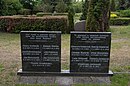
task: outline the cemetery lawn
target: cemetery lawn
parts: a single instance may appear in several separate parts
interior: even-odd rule
[[[20,51],[21,53],[20,46],[20,38],[19,34],[13,34],[0,32],[0,86],[48,86],[50,85],[18,85],[17,82],[18,78],[17,76],[17,72],[21,67],[21,58]],[[110,69],[115,72],[130,72],[130,26],[122,26],[118,27],[112,26],[110,30],[112,33],[112,37],[111,54]],[[63,34],[62,37],[62,60],[63,66],[62,64],[62,69],[69,69],[69,53],[70,45],[69,47],[70,38],[69,34]],[[130,74],[116,74],[111,78],[112,82],[113,83],[109,86],[130,86]],[[73,85],[76,86],[87,86],[85,85]],[[100,86],[98,85],[86,85],[89,86]],[[55,86],[56,85],[52,85],[50,86]],[[105,86],[104,84],[103,86]]]

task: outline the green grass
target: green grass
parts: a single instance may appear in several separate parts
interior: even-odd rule
[[[130,86],[130,74],[117,74],[115,75],[111,78],[112,84],[111,86]]]
[[[112,33],[112,39],[123,39],[130,38],[130,26],[116,26],[110,29],[110,30]]]
[[[0,74],[4,69],[4,68],[2,64],[0,64]]]
[[[14,86],[58,86],[56,85],[37,85],[39,84],[35,85],[31,84],[30,85],[22,84],[18,84]]]
[[[115,74],[114,76],[110,78],[111,82],[112,83],[108,85],[100,84],[86,84],[88,85],[81,84],[73,85],[76,86],[130,86],[130,81],[129,83],[130,79],[130,75],[128,74]]]

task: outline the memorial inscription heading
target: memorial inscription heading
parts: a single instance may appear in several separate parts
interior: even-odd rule
[[[111,34],[110,32],[71,32],[71,37],[70,54],[70,72],[83,72],[100,73],[108,73],[109,71],[109,64],[110,56]]]
[[[21,34],[21,46],[22,62],[22,69],[23,71],[40,72],[60,72],[61,70],[61,32],[59,31],[22,31]]]

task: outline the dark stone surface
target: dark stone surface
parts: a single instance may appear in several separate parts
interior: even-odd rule
[[[84,72],[69,72],[69,70],[62,70],[61,74],[60,72],[32,72],[22,71],[22,69],[20,69],[17,73],[17,75],[24,76],[49,76],[47,77],[52,76],[60,76],[64,77],[62,76],[67,77],[67,76],[70,77],[79,76],[83,77],[92,76],[100,76],[104,77],[109,76],[113,76],[113,72],[111,71],[110,71],[107,73],[98,73]]]
[[[110,55],[111,39],[111,33],[109,32],[71,32],[71,38],[70,55],[70,72],[82,72],[99,73],[108,73],[109,71],[109,65]]]
[[[77,31],[86,31],[86,26],[85,28],[86,24],[86,20],[84,20],[77,22],[74,26],[74,30]]]
[[[61,70],[61,32],[59,31],[52,32],[52,31],[22,31],[21,34],[21,46],[22,62],[22,69],[23,71],[38,72],[60,72]]]

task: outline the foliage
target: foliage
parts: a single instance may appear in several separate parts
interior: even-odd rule
[[[0,0],[0,15],[14,15],[20,13],[20,11],[22,8],[22,6],[20,2],[18,1],[20,0]]]
[[[130,8],[130,0],[116,0],[117,4],[117,8],[116,6],[117,10],[125,10]]]
[[[117,14],[111,13],[110,16],[110,18],[117,18],[118,17]]]
[[[69,28],[68,33],[71,31],[74,31],[74,18],[75,12],[73,7],[71,6],[70,5],[68,12],[68,18],[69,22],[69,26],[68,30]]]
[[[88,11],[86,23],[86,31],[90,31],[95,32],[102,31],[100,32],[104,31],[108,31],[106,30],[109,29],[109,11],[110,13],[109,9],[109,5],[110,1],[108,0],[90,0],[89,2],[89,6]]]
[[[129,25],[130,23],[130,18],[111,18],[110,21],[110,25]]]
[[[64,2],[65,1],[61,0],[56,6],[55,10],[57,11],[55,12],[62,13],[66,12],[67,6]]]
[[[21,9],[20,12],[20,14],[26,16],[30,14],[30,10],[28,9]]]
[[[51,15],[56,16],[67,16],[69,14],[67,13],[53,13],[55,14],[51,13],[46,13],[40,12],[36,14],[38,18],[39,17],[48,16],[53,16]]]
[[[123,17],[130,17],[130,9],[126,10],[121,10],[120,12],[120,16]]]
[[[64,33],[69,32],[67,31],[68,29],[67,30],[68,23],[67,25],[68,20],[67,22],[67,17],[62,17],[64,16],[60,17],[61,16],[55,17],[57,16],[53,17],[48,17],[50,16],[46,17],[48,16],[40,18],[30,17],[20,17],[14,18],[16,17],[1,17],[0,20],[0,30],[3,30],[3,26],[5,30],[6,29],[5,31],[18,33],[23,30],[28,31],[36,31],[38,30],[43,31],[47,31],[45,30],[50,31],[62,31]],[[5,26],[2,25],[4,24]]]
[[[7,8],[6,4],[4,0],[0,0],[0,16],[5,15],[7,10],[5,9]]]
[[[87,18],[88,6],[88,2],[89,4],[88,0],[85,0],[85,2],[83,2],[82,9],[82,14],[80,18],[80,20],[86,20]]]
[[[37,6],[36,4],[36,8],[38,11],[49,12],[53,13],[54,11],[62,13],[60,12],[67,12],[68,11],[68,7],[71,3],[73,1],[69,0],[39,0]]]
[[[46,13],[40,12],[35,15],[38,17],[49,16],[53,15],[51,14],[53,13]]]
[[[43,7],[43,12],[48,12],[52,13],[53,9],[53,6],[52,6],[48,4],[44,4]]]
[[[22,6],[20,2],[18,1],[20,0],[8,0],[6,1],[7,5],[7,9],[8,13],[7,15],[14,15],[19,14],[21,9],[22,9]]]
[[[110,1],[108,0],[90,0],[89,3],[88,15],[86,23],[86,31],[98,32],[99,31],[107,31],[108,28],[109,30],[109,5]]]
[[[35,10],[44,12],[51,13],[53,9],[53,6],[49,4],[51,3],[45,3],[42,1],[40,2],[36,5]]]
[[[125,0],[119,0],[118,7],[119,10],[125,10]]]
[[[110,7],[111,11],[115,11],[115,5],[116,7],[115,2],[115,0],[111,0],[111,4]]]
[[[34,8],[38,2],[38,0],[20,0],[20,1],[24,8],[32,10],[30,12],[32,13],[30,13],[32,16]]]
[[[72,5],[75,11],[75,13],[81,13],[82,11],[82,2],[75,2],[77,3],[73,3]]]

